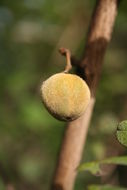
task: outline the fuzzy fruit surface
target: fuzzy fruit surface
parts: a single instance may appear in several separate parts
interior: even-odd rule
[[[42,84],[41,89],[42,99],[45,106],[50,113],[56,118],[60,120],[67,121],[71,121],[76,119],[81,115],[82,115],[86,108],[89,102],[90,98],[90,91],[85,81],[78,76],[74,74],[60,73],[54,75],[49,78]]]

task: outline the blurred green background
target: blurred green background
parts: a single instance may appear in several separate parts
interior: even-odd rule
[[[0,189],[15,190],[48,190],[50,186],[65,126],[65,122],[60,122],[53,118],[45,109],[41,101],[40,90],[40,86],[43,81],[54,73],[61,72],[64,68],[65,60],[58,52],[58,48],[62,46],[68,48],[79,58],[81,55],[85,45],[86,36],[92,12],[95,4],[95,0],[77,0],[60,1],[56,0],[12,0],[1,0],[0,3],[0,94],[1,98],[0,109]],[[119,12],[115,25],[112,39],[105,57],[102,75],[97,93],[97,99],[85,149],[82,162],[104,158],[109,145],[108,140],[114,136],[116,129],[116,124],[120,121],[127,118],[127,25],[127,1],[123,0],[120,5]],[[80,173],[76,181],[76,190],[81,190],[86,189],[87,185],[100,182],[100,177],[94,177],[87,173]]]

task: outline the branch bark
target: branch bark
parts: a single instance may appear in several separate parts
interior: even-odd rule
[[[74,186],[75,179],[77,172],[76,170],[80,162],[84,145],[85,143],[89,125],[93,110],[94,105],[97,86],[99,80],[102,67],[103,58],[108,44],[111,38],[113,27],[117,12],[118,5],[119,1],[117,0],[98,0],[92,17],[88,34],[87,41],[84,53],[81,60],[77,66],[77,74],[81,76],[85,80],[89,86],[91,91],[91,100],[89,105],[84,115],[78,119],[74,121],[67,124],[63,141],[55,174],[53,181],[52,190],[72,190]]]

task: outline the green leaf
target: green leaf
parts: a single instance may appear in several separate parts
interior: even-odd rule
[[[127,147],[127,120],[124,120],[126,121],[122,121],[121,124],[120,122],[117,128],[117,130],[116,135],[119,142],[123,145]]]
[[[88,188],[88,190],[127,190],[124,188],[113,186],[106,185],[100,186],[102,185],[90,185]]]
[[[118,157],[113,157],[109,158],[99,161],[90,162],[86,163],[80,165],[78,169],[80,171],[88,171],[94,175],[101,175],[101,165],[106,164],[116,164],[123,165],[127,165],[127,156],[122,156]]]
[[[123,165],[127,165],[127,156],[119,156],[117,157],[113,157],[105,159],[99,162],[102,164],[114,164]]]
[[[94,175],[98,175],[96,174],[100,173],[100,166],[99,162],[95,161],[96,162],[91,162],[85,163],[80,165],[78,169],[80,171],[88,171]]]

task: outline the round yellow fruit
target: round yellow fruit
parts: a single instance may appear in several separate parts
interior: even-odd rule
[[[42,99],[44,104],[49,112],[56,118],[60,120],[67,121],[71,121],[76,119],[81,115],[82,115],[84,111],[85,111],[90,99],[90,91],[85,81],[78,76],[74,74],[63,73],[59,73],[54,75],[49,78],[42,84],[41,89]]]

